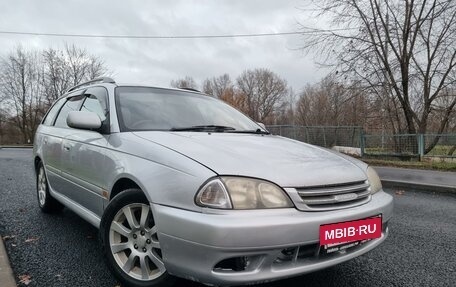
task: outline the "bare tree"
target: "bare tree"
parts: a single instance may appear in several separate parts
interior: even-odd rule
[[[296,108],[296,121],[299,125],[308,126],[324,125],[328,124],[329,114],[327,111],[329,106],[326,93],[322,93],[316,86],[307,85],[302,91],[299,97],[298,102]]]
[[[170,84],[172,86],[170,87],[179,88],[197,89],[199,89],[195,81],[192,77],[188,76],[183,77],[185,78],[181,78],[176,80],[172,80]]]
[[[108,71],[101,59],[89,54],[86,50],[71,46],[66,46],[65,51],[49,49],[42,52],[34,51],[27,51],[20,47],[3,57],[0,62],[0,103],[3,108],[2,119],[8,120],[7,127],[11,130],[17,130],[21,133],[23,143],[31,142],[36,128],[45,112],[52,102],[69,88],[75,84],[100,76]]]
[[[0,97],[0,144],[1,146],[4,142],[4,138],[6,134],[5,133],[6,125],[7,113],[1,108],[2,106],[2,102]]]
[[[11,53],[0,62],[0,91],[6,99],[6,105],[10,110],[10,114],[12,114],[14,123],[20,131],[24,143],[31,143],[35,130],[44,112],[44,108],[42,98],[42,75],[41,64],[38,53],[28,52],[19,46],[15,51]]]
[[[245,70],[237,79],[237,94],[244,99],[244,111],[255,120],[267,123],[273,123],[275,114],[287,101],[288,91],[288,86],[286,81],[268,69],[256,69],[252,70]]]
[[[295,114],[296,98],[297,96],[291,86],[288,90],[288,94],[284,104],[279,107],[275,113],[274,121],[273,123],[277,125],[295,125],[296,123],[296,112]]]
[[[424,133],[428,130],[429,117],[434,113],[439,113],[442,119],[435,132],[442,133],[448,125],[450,115],[456,106],[456,97],[446,95],[443,91],[447,88],[454,89],[456,82],[456,2],[451,0],[407,0],[403,1],[381,0],[327,0],[315,2],[321,8],[318,16],[331,19],[329,30],[315,30],[303,48],[310,50],[317,48],[326,64],[333,64],[343,77],[359,83],[368,89],[370,93],[382,98],[385,105],[397,105],[401,112],[405,130],[398,130],[395,132]],[[444,106],[436,107],[438,97],[450,97]],[[431,150],[434,144],[430,144],[425,151]]]
[[[338,82],[334,75],[330,75],[313,85],[307,85],[300,94],[296,107],[295,115],[297,124],[308,126],[318,126],[322,125],[333,126],[339,126],[344,125],[372,127],[378,125],[379,113],[375,111],[375,107],[364,93],[363,90],[355,86],[346,86]]]
[[[66,45],[64,52],[64,60],[69,71],[69,75],[72,82],[71,85],[76,85],[82,82],[87,81],[104,74],[108,71],[107,70],[103,62],[95,56],[89,54],[86,49],[79,48],[74,45]]]
[[[209,95],[211,95],[217,98],[221,98],[227,93],[232,93],[234,88],[234,86],[229,75],[228,74],[224,74],[220,76],[207,79],[203,82],[203,92]]]
[[[61,51],[49,48],[43,52],[43,60],[46,65],[44,75],[44,80],[45,96],[48,103],[50,104],[66,91],[71,85],[70,78],[68,74],[68,70],[66,67],[66,63],[64,57],[64,53]]]
[[[61,95],[69,88],[82,82],[108,74],[108,69],[102,60],[96,56],[89,54],[87,50],[71,45],[66,45],[64,50],[58,50],[50,48],[42,52],[42,55],[45,69],[44,72],[44,83],[46,98],[50,104]]]

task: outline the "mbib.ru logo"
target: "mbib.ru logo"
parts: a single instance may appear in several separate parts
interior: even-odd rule
[[[367,239],[372,239],[381,237],[381,227],[382,222],[381,217],[375,217],[377,218],[372,218],[354,221],[333,224],[325,225],[320,226],[320,245],[324,245],[329,244],[345,242],[355,241]]]

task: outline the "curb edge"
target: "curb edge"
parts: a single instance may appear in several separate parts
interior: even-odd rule
[[[385,179],[381,179],[381,181],[384,187],[395,188],[409,188],[430,192],[436,192],[443,193],[456,194],[456,187],[446,186],[442,185],[428,184],[413,182],[408,181],[404,181]]]
[[[17,285],[15,281],[14,273],[13,273],[6,250],[2,237],[0,235],[0,283],[1,281],[3,287],[16,287]]]

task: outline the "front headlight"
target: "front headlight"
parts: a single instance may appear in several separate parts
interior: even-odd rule
[[[262,180],[250,178],[227,176],[216,178],[210,181],[201,188],[195,199],[196,205],[208,207],[226,209],[255,209],[282,208],[293,207],[293,204],[283,190],[275,184]]]
[[[372,194],[377,192],[382,189],[382,186],[381,181],[377,173],[372,167],[368,167],[367,172],[368,181],[370,185],[371,191]]]

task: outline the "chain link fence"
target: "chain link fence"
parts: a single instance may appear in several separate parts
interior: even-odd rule
[[[364,134],[362,127],[350,126],[307,126],[285,125],[271,125],[266,128],[273,134],[282,136],[294,139],[308,143],[329,148],[338,147],[349,147],[360,150],[360,156],[390,157],[411,158],[435,157],[433,158],[451,158],[456,159],[456,134]]]
[[[405,157],[429,157],[452,158],[456,158],[456,134],[402,134],[398,135],[364,135],[363,138],[362,153],[365,155]]]
[[[453,157],[456,158],[456,134],[425,134],[423,137],[424,144],[426,156]],[[432,149],[428,150],[427,149],[432,146],[433,145]]]
[[[362,153],[363,155],[374,156],[382,156],[405,157],[418,157],[422,151],[422,143],[419,135],[413,134],[400,134],[390,135],[383,134],[379,135],[363,135]]]
[[[267,127],[268,131],[274,134],[294,139],[315,145],[329,148],[336,146],[360,147],[360,141],[363,130],[362,127],[344,126],[307,126],[285,125],[272,125]]]

